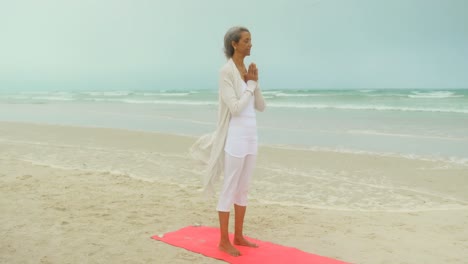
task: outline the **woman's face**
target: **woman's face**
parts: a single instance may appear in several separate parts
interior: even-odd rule
[[[251,40],[251,34],[248,32],[245,31],[241,32],[241,37],[238,43],[233,42],[233,45],[235,49],[235,54],[236,52],[238,53],[245,56],[249,56],[252,45]]]

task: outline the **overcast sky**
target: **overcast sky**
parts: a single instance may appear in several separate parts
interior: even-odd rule
[[[172,0],[168,1],[130,0],[16,0],[1,2],[0,7],[0,90],[20,89],[27,90],[128,90],[217,89],[218,69],[226,62],[222,51],[224,34],[230,26],[245,25],[252,32],[253,50],[246,62],[256,61],[263,89],[418,88],[468,88],[468,0],[288,0],[274,1]]]

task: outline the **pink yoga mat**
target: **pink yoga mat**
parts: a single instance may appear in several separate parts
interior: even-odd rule
[[[156,235],[151,237],[156,240],[162,241],[168,244],[186,249],[193,252],[199,253],[212,258],[223,260],[227,262],[235,264],[262,263],[276,264],[280,263],[295,264],[305,263],[310,264],[343,264],[344,262],[329,258],[305,252],[295,248],[280,245],[264,241],[248,238],[248,240],[258,244],[259,248],[252,248],[240,246],[235,247],[243,254],[238,257],[233,257],[226,253],[219,251],[217,247],[219,240],[220,232],[218,228],[199,226],[189,226],[174,232],[166,233],[161,237]],[[230,236],[232,242],[232,233]]]

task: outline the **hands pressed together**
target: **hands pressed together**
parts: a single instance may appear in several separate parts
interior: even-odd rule
[[[246,74],[244,74],[244,79],[247,81],[251,80],[256,81],[258,81],[258,70],[255,63],[251,63],[248,68],[248,70]]]

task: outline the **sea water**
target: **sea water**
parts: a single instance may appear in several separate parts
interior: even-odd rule
[[[261,144],[275,145],[287,147],[349,152],[368,152],[376,154],[447,160],[460,163],[468,163],[468,89],[438,89],[434,90],[420,89],[312,90],[298,90],[285,89],[262,91],[268,107],[264,113],[257,113],[259,140]],[[0,121],[32,122],[37,123],[117,128],[160,132],[196,136],[215,130],[217,118],[218,95],[217,90],[176,90],[140,91],[133,91],[0,91]]]

